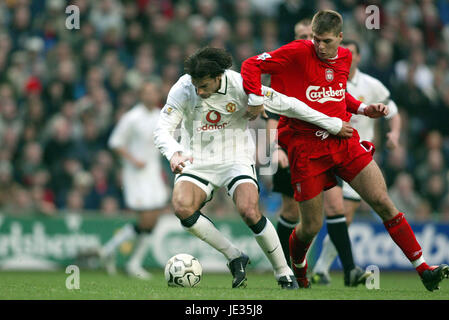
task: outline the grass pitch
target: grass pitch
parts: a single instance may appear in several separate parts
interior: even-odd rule
[[[105,272],[81,270],[80,275],[80,289],[74,289],[70,290],[66,288],[66,280],[69,275],[62,270],[55,272],[0,272],[0,299],[5,300],[113,300],[449,300],[449,280],[443,280],[440,291],[428,292],[423,286],[416,272],[380,272],[380,290],[369,290],[362,286],[355,288],[347,288],[343,286],[342,274],[338,272],[331,273],[333,283],[329,286],[313,285],[311,289],[303,289],[291,291],[281,290],[274,279],[273,273],[262,273],[248,272],[247,288],[231,289],[231,275],[227,273],[219,274],[204,272],[202,282],[195,288],[174,288],[168,287],[165,281],[162,270],[152,270],[153,278],[148,281],[133,279],[123,274],[108,276]]]

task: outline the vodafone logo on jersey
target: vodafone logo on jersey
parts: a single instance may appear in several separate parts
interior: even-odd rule
[[[228,122],[226,122],[219,124],[221,120],[221,114],[217,111],[212,110],[207,113],[207,114],[205,118],[208,123],[202,125],[196,128],[198,129],[195,129],[199,132],[209,131],[218,130],[224,129],[227,126]]]
[[[221,114],[219,112],[211,110],[211,111],[208,112],[206,116],[206,120],[210,123],[214,123],[212,124],[218,123],[221,119]]]
[[[311,86],[309,86],[306,91],[306,96],[308,100],[314,102],[323,103],[331,101],[340,101],[344,99],[345,95],[345,89],[343,88],[335,90],[331,87]],[[340,82],[340,87],[342,87],[342,85]]]

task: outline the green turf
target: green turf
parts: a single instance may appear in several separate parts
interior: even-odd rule
[[[67,275],[64,271],[54,272],[0,272],[0,299],[83,299],[146,299],[171,300],[184,299],[211,300],[245,300],[249,299],[264,300],[305,300],[309,299],[368,300],[376,299],[399,300],[449,300],[449,280],[443,280],[440,290],[432,292],[426,290],[415,272],[394,273],[390,272],[380,272],[380,290],[369,290],[362,286],[355,288],[344,288],[341,273],[331,273],[333,281],[329,287],[315,285],[310,289],[305,289],[290,291],[280,289],[274,279],[272,273],[262,273],[248,272],[248,286],[243,289],[231,289],[231,274],[223,274],[205,273],[199,286],[194,288],[169,288],[164,279],[162,270],[152,270],[153,280],[145,281],[130,278],[125,275],[108,276],[104,272],[80,270],[80,290],[69,290],[65,287]]]

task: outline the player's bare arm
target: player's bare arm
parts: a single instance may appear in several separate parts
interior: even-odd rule
[[[193,164],[193,157],[191,156],[184,155],[183,153],[178,151],[174,153],[170,160],[170,167],[173,173],[177,174],[182,172],[188,161]]]
[[[276,142],[276,137],[270,134],[271,130],[276,130],[278,125],[279,120],[272,119],[268,119],[266,128],[267,130],[267,139],[270,143],[270,145],[272,149],[271,158],[273,162],[274,163],[278,163],[282,167],[280,168],[285,168],[289,166],[288,157],[286,153]]]
[[[119,156],[127,160],[135,166],[136,168],[141,169],[145,167],[146,163],[136,158],[128,152],[129,151],[122,147],[118,147],[113,150],[119,155]]]

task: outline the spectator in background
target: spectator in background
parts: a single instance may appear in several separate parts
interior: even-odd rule
[[[49,138],[44,145],[44,150],[43,159],[46,166],[52,175],[56,171],[63,158],[67,156],[73,150],[75,146],[75,142],[71,135],[72,131],[71,125],[66,119],[62,118],[58,118],[52,123],[50,123],[49,132],[50,135]]]
[[[414,182],[412,176],[408,173],[404,172],[400,172],[396,177],[393,184],[389,190],[389,194],[392,200],[396,205],[399,210],[406,212],[409,216],[411,220],[415,219],[416,215],[416,211],[418,207],[421,203],[421,198],[416,192],[414,186]]]
[[[278,9],[279,29],[279,33],[281,45],[291,42],[294,38],[294,27],[297,22],[302,19],[307,18],[311,18],[315,12],[315,4],[309,1],[295,0],[285,0],[279,5]]]
[[[107,33],[111,30],[114,30],[121,35],[124,33],[124,29],[123,10],[122,6],[120,2],[115,0],[100,0],[93,3],[93,6],[89,18],[95,29],[96,33],[100,38],[104,38]]]
[[[192,35],[190,29],[188,20],[192,12],[192,8],[188,1],[180,1],[175,4],[174,11],[174,16],[169,25],[167,29],[167,34],[173,43],[183,46],[187,45],[191,40]]]
[[[14,185],[15,185],[13,177],[13,166],[8,162],[3,159],[0,163],[0,210],[3,210],[10,206],[11,200],[13,197]]]
[[[16,177],[19,182],[25,186],[29,186],[33,185],[33,177],[36,172],[44,166],[42,159],[43,150],[40,144],[36,142],[29,142],[23,146],[23,151],[15,162],[16,164]]]
[[[120,209],[119,203],[116,197],[112,196],[107,196],[102,199],[100,208],[100,212],[105,216],[109,216],[109,217],[117,215]]]
[[[84,203],[84,199],[83,194],[79,191],[75,189],[71,189],[67,194],[67,198],[66,196],[64,211],[68,213],[78,213],[78,214],[83,212],[85,206]]]

